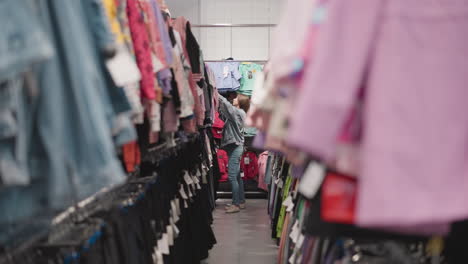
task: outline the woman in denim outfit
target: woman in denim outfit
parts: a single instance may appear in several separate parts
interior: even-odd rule
[[[227,152],[229,160],[228,171],[228,175],[232,190],[232,204],[227,206],[226,207],[226,213],[236,213],[245,208],[245,200],[244,185],[240,173],[240,161],[243,153],[244,143],[244,124],[246,113],[244,110],[238,108],[230,103],[227,99],[219,95],[220,101],[219,113],[226,119],[225,123],[221,147]],[[237,99],[235,99],[236,103]]]

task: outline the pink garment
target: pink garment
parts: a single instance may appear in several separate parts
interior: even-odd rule
[[[127,14],[134,48],[137,64],[142,76],[140,83],[141,94],[143,98],[150,99],[156,99],[155,84],[155,79],[151,57],[150,43],[148,33],[144,22],[140,12],[137,0],[127,0]]]
[[[274,45],[272,48],[270,63],[275,66],[270,68],[271,71],[274,76],[279,79],[289,76],[295,69],[295,63],[298,58],[298,51],[302,47],[307,35],[306,33],[310,25],[312,10],[314,10],[315,3],[318,0],[291,0],[285,2],[284,12],[279,24],[276,28],[274,33],[273,40]]]
[[[160,31],[158,27],[156,15],[154,14],[154,10],[151,5],[149,1],[138,1],[144,11],[146,15],[148,20],[146,24],[147,28],[150,38],[151,46],[153,54],[156,56],[163,65],[164,68],[167,68],[169,66],[167,62],[166,53],[163,43]]]
[[[199,117],[203,114],[203,110],[201,108],[200,102],[198,94],[198,88],[196,83],[194,80],[192,71],[190,72],[188,78],[192,95],[194,99],[194,113],[196,117],[195,124],[192,122],[185,124],[187,129],[194,131],[197,128],[187,127],[190,126],[199,124]],[[183,52],[186,58],[189,58],[188,53],[186,47],[186,32],[187,20],[183,17],[179,17],[173,21],[173,26],[175,30],[179,33],[182,41],[183,47]],[[187,64],[191,66],[189,60],[187,59]]]
[[[400,227],[450,223],[448,222],[468,218],[468,165],[467,161],[468,121],[466,98],[468,98],[468,35],[463,33],[468,27],[468,1],[462,0],[426,1],[387,0],[336,0],[331,2],[327,23],[323,26],[313,67],[306,73],[305,88],[300,96],[292,119],[289,142],[306,151],[329,160],[333,159],[337,145],[337,137],[356,99],[360,87],[367,87],[363,116],[362,159],[359,190],[357,220],[358,224],[368,227]]]
[[[268,188],[266,183],[265,182],[265,178],[267,166],[268,158],[268,151],[264,151],[266,152],[261,153],[258,159],[259,174],[258,179],[258,188],[268,191]]]

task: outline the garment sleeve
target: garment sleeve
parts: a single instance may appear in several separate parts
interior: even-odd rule
[[[218,96],[219,100],[219,113],[225,117],[225,118],[230,120],[235,121],[236,115],[236,111],[237,109],[225,98],[221,95]]]
[[[239,67],[233,66],[232,67],[231,72],[233,77],[237,80],[241,80],[242,76],[241,72],[239,71]]]
[[[361,87],[363,87],[369,59],[378,27],[384,4],[387,0],[335,0],[330,3],[327,20],[320,30],[320,37],[317,44],[317,52],[310,67],[304,71],[305,78],[302,84],[295,109],[291,110],[292,114],[288,142],[293,145],[315,156],[328,160],[332,159],[336,149],[336,143],[338,135],[348,115],[352,108]]]

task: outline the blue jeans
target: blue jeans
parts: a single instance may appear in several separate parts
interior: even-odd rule
[[[245,197],[243,180],[241,179],[240,168],[240,163],[243,152],[243,145],[239,146],[235,144],[231,144],[225,147],[225,149],[229,157],[228,170],[228,174],[229,180],[231,184],[232,190],[232,204],[237,206],[241,203],[245,203]]]

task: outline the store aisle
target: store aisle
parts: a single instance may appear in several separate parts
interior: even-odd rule
[[[229,215],[224,212],[224,206],[231,201],[228,200],[217,200],[217,208],[214,213],[214,230],[218,243],[210,252],[210,257],[202,263],[209,264],[271,264],[276,263],[276,257],[278,248],[275,243],[271,238],[271,231],[268,216],[266,210],[267,204],[267,200],[247,200],[247,208],[239,213]]]

